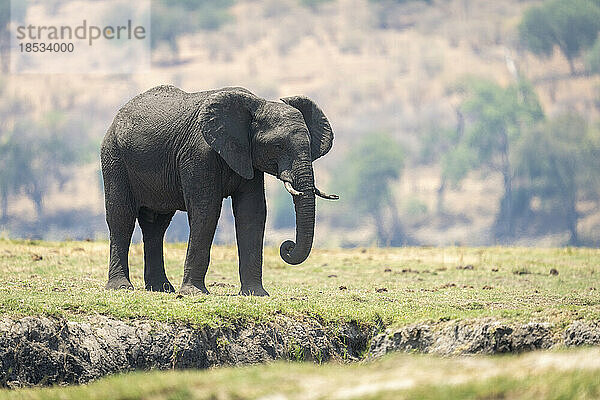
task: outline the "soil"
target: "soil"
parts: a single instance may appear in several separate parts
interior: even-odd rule
[[[82,322],[75,322],[57,318],[41,317],[27,317],[20,319],[0,319],[0,385],[11,387],[68,383],[84,383],[111,373],[139,369],[206,368],[215,366],[252,364],[278,359],[306,360],[322,362],[334,359],[358,360],[372,334],[367,327],[361,328],[355,323],[340,324],[335,327],[327,327],[313,319],[299,321],[282,317],[269,324],[248,324],[217,328],[191,326],[150,321],[123,321],[97,316]]]
[[[337,324],[325,324],[313,318],[299,320],[279,315],[274,322],[258,324],[234,324],[229,327],[195,327],[181,324],[134,320],[122,321],[96,315],[78,322],[48,317],[27,317],[19,319],[0,318],[0,386],[7,387],[75,383],[84,383],[112,373],[134,370],[184,368],[205,368],[217,366],[251,364],[281,359],[323,362],[331,360],[356,361],[364,358],[373,359],[392,351],[433,353],[443,355],[508,353],[562,346],[600,345],[600,324],[578,321],[561,331],[543,323],[512,325],[490,319],[470,321],[453,321],[417,324],[393,330],[378,326],[363,326],[353,322]]]

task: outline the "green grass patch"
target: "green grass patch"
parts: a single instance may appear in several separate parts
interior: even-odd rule
[[[375,362],[344,365],[332,363],[320,365],[306,363],[280,362],[256,366],[223,368],[200,371],[135,372],[107,377],[88,385],[14,390],[0,390],[0,399],[115,399],[234,399],[239,400],[260,398],[311,399],[489,399],[494,398],[525,399],[594,399],[600,397],[600,349],[580,349],[566,352],[538,352],[517,356],[486,356],[447,358],[410,354],[393,354]]]
[[[276,248],[265,248],[264,276],[265,286],[272,296],[265,298],[236,296],[239,286],[236,248],[214,246],[206,282],[211,295],[179,298],[174,294],[151,293],[143,290],[143,249],[141,244],[133,244],[130,251],[130,272],[135,291],[104,291],[107,274],[108,243],[104,242],[51,242],[0,240],[0,314],[13,316],[34,315],[53,315],[76,319],[89,315],[100,314],[122,319],[144,318],[162,321],[181,321],[197,324],[221,325],[239,321],[268,321],[281,314],[293,317],[314,316],[327,321],[357,321],[367,323],[381,320],[385,323],[399,326],[414,322],[487,317],[494,317],[518,321],[534,321],[565,324],[575,319],[600,319],[600,249],[469,248],[420,248],[331,250],[315,249],[308,260],[300,266],[288,266],[280,259]],[[167,275],[176,288],[181,284],[186,244],[167,244],[165,250]],[[559,274],[549,274],[554,268]]]

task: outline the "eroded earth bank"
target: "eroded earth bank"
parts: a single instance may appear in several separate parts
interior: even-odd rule
[[[76,322],[60,318],[30,317],[0,320],[0,383],[5,387],[67,383],[84,383],[112,373],[139,369],[206,368],[216,366],[251,364],[281,359],[323,362],[330,360],[354,361],[377,358],[391,351],[414,351],[444,355],[508,353],[563,346],[600,345],[600,323],[577,321],[564,328],[544,323],[515,324],[487,319],[416,324],[397,329],[386,328],[382,325],[360,325],[356,323],[326,324],[314,318],[295,319],[281,315],[271,322],[258,324],[233,324],[229,327],[194,327],[189,325],[151,321],[122,321],[101,316],[90,317]]]

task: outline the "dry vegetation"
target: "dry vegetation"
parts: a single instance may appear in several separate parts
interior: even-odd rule
[[[335,182],[330,182],[330,171],[361,135],[376,131],[388,131],[407,147],[409,154],[416,154],[419,135],[431,126],[453,128],[456,123],[455,108],[461,100],[448,89],[465,74],[474,74],[507,84],[512,78],[506,67],[506,54],[511,56],[522,74],[533,81],[548,115],[574,108],[592,119],[598,117],[599,76],[569,77],[567,62],[558,53],[551,60],[540,60],[522,50],[516,37],[516,28],[523,10],[538,2],[512,0],[497,2],[483,0],[415,2],[385,10],[365,0],[343,0],[327,2],[314,9],[304,7],[294,0],[239,1],[231,10],[234,20],[217,31],[192,34],[179,39],[181,63],[168,63],[160,52],[155,53],[155,64],[151,73],[128,76],[109,76],[13,75],[9,77],[10,92],[26,96],[34,107],[42,111],[56,104],[56,93],[74,107],[73,111],[89,115],[95,122],[90,134],[98,142],[118,107],[137,93],[158,84],[171,83],[191,91],[230,85],[241,85],[266,98],[303,93],[315,99],[327,113],[336,133],[336,143],[330,155],[316,164],[316,175],[321,185],[335,191]],[[472,176],[460,186],[448,191],[448,210],[455,218],[442,221],[433,216],[436,189],[439,183],[439,172],[436,166],[421,166],[409,157],[409,163],[396,193],[401,213],[412,235],[420,242],[434,244],[490,244],[489,228],[500,197],[496,176]],[[94,165],[74,177],[76,181],[47,199],[48,212],[64,211],[74,206],[87,207],[96,220],[102,221],[102,203],[96,182],[98,165]],[[348,236],[352,242],[371,240],[371,226],[360,232],[342,232],[324,222],[316,238],[317,245],[338,245]],[[33,206],[24,200],[10,202],[10,213],[34,218]],[[596,235],[598,216],[592,212],[579,222],[583,235]],[[527,244],[555,245],[563,243],[566,235],[557,234],[539,238],[528,238]],[[414,215],[414,204],[425,205],[427,212],[423,215]],[[275,180],[269,179],[269,195],[274,194]]]

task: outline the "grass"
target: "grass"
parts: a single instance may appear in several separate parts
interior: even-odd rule
[[[142,245],[133,244],[130,253],[130,269],[135,291],[107,291],[103,289],[107,273],[108,246],[106,242],[51,242],[6,240],[0,240],[0,314],[13,316],[34,315],[52,315],[75,319],[88,315],[100,314],[122,319],[135,318],[217,325],[240,321],[267,321],[282,313],[291,317],[314,316],[330,322],[356,320],[365,324],[380,320],[387,324],[402,326],[412,322],[488,317],[519,321],[545,321],[564,325],[575,319],[600,319],[600,250],[591,249],[467,248],[429,248],[314,250],[307,262],[294,267],[284,264],[275,248],[265,248],[264,282],[272,297],[262,298],[236,296],[239,289],[236,247],[213,247],[211,264],[206,280],[211,296],[181,297],[174,294],[152,293],[143,290]],[[180,286],[186,244],[167,244],[165,252],[167,274],[175,287]],[[559,275],[549,274],[554,267]]]
[[[592,399],[600,397],[600,350],[596,348],[556,352],[537,352],[518,356],[445,358],[423,355],[395,354],[375,362],[347,365],[333,364],[317,365],[304,363],[280,362],[264,365],[196,371],[137,372],[111,376],[87,385],[81,386],[24,389],[15,391],[0,390],[0,399],[204,399],[237,400],[261,398],[278,399],[468,399],[497,398]]]

